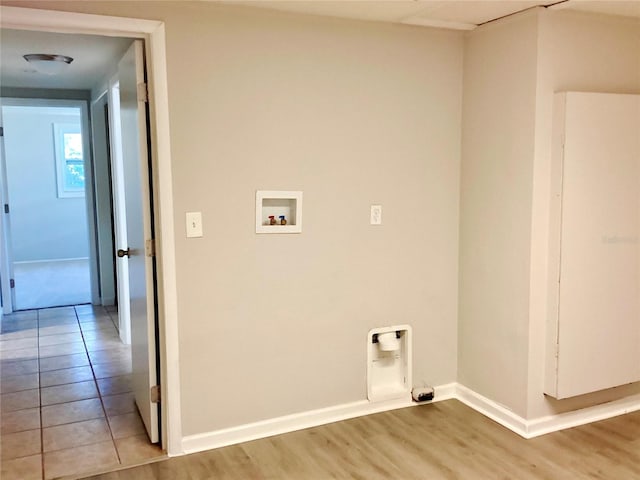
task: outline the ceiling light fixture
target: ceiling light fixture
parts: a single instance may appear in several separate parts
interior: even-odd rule
[[[73,60],[73,58],[68,56],[55,54],[27,54],[22,57],[28,62],[39,72],[48,75],[56,75],[62,72]]]

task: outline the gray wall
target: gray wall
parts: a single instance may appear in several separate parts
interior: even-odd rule
[[[413,325],[414,381],[442,385],[456,380],[458,214],[463,35],[459,32],[277,13],[201,2],[74,2],[64,6],[101,13],[166,21],[166,35],[176,240],[182,414],[183,434],[191,435],[313,409],[367,399],[366,368],[367,331],[374,327],[406,323]],[[255,235],[255,190],[304,190],[304,232],[299,235]],[[184,212],[202,211],[205,237],[187,240],[184,233]],[[383,205],[383,226],[369,226],[369,206],[375,202]],[[207,52],[198,63],[183,61],[200,52]],[[248,400],[260,392],[260,401]]]
[[[458,382],[522,415],[526,412],[527,345],[531,208],[532,164],[535,119],[537,15],[532,12],[511,17],[475,30],[466,37],[465,48],[463,127],[462,143],[461,198],[458,364]]]
[[[2,109],[5,131],[5,147],[9,196],[11,212],[12,242],[14,261],[28,261],[88,257],[88,240],[85,197],[57,198],[57,192],[53,132],[53,122],[69,123],[80,122],[80,110],[74,116],[57,114],[49,107],[15,107],[7,106]]]
[[[557,290],[557,276],[549,275],[549,227],[550,223],[552,111],[554,91],[575,91],[625,93],[640,93],[639,25],[637,21],[605,16],[535,9],[485,25],[468,34],[465,40],[461,182],[460,265],[458,339],[458,382],[527,419],[533,419],[575,410],[635,395],[640,398],[640,383],[558,401],[544,395],[545,336],[547,316],[558,315],[549,292]],[[603,349],[618,348],[610,338],[602,338]]]
[[[89,101],[91,98],[91,92],[87,90],[59,89],[40,89],[32,88],[10,87],[0,87],[0,96],[4,98],[47,99],[78,100],[82,100]]]

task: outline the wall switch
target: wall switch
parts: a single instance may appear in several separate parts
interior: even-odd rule
[[[186,212],[186,234],[187,238],[203,237],[202,218],[201,212]]]
[[[373,225],[381,225],[382,223],[382,206],[380,205],[371,205],[370,216],[370,224]]]

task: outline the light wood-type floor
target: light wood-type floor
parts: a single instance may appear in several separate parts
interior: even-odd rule
[[[354,419],[182,457],[174,457],[160,462],[94,477],[93,480],[125,480],[284,479],[307,480],[342,479],[398,479],[524,480],[535,479],[571,480],[586,479],[629,480],[640,479],[640,411],[607,420],[526,440],[455,400],[449,400]]]

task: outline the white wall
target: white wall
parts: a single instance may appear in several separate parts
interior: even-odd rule
[[[85,198],[58,198],[57,194],[53,123],[80,123],[80,109],[62,109],[59,113],[48,107],[18,107],[6,106],[2,112],[5,131],[5,146],[10,207],[11,211],[13,261],[29,261],[89,257],[89,250]]]

